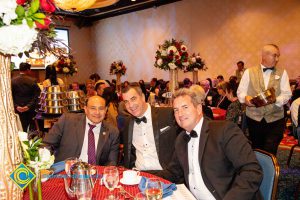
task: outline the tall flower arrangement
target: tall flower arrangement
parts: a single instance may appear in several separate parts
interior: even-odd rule
[[[3,199],[18,200],[22,198],[22,191],[9,179],[9,175],[22,160],[20,144],[17,139],[18,126],[19,122],[14,114],[14,108],[12,99],[11,88],[10,59],[10,55],[17,55],[21,53],[30,51],[34,48],[39,50],[41,54],[48,52],[54,53],[57,55],[52,49],[59,45],[55,39],[54,29],[52,25],[52,13],[56,10],[52,0],[0,0],[0,69],[1,67],[0,80],[0,108],[1,111],[0,116],[1,120],[0,125],[0,186],[0,194]]]
[[[201,70],[207,70],[207,66],[206,68],[205,63],[203,59],[201,58],[199,52],[198,54],[194,53],[189,57],[189,65],[184,68],[184,72],[189,72]]]
[[[120,75],[125,75],[127,69],[123,63],[122,61],[115,61],[111,64],[110,69],[110,74],[113,75],[122,74]]]
[[[166,70],[182,69],[187,66],[189,65],[188,58],[189,55],[187,51],[187,47],[185,46],[183,41],[178,41],[174,39],[170,40],[166,40],[163,44],[159,46],[158,50],[156,52],[156,60],[154,66],[161,69]]]
[[[58,60],[53,63],[53,64],[55,67],[57,72],[61,74],[70,75],[72,76],[73,74],[78,72],[78,66],[77,68],[76,63],[72,55],[70,55],[67,57],[61,56]]]

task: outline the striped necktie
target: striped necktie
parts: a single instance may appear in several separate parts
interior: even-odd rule
[[[90,128],[89,127],[88,136],[88,163],[94,165],[96,164],[96,154],[95,141],[93,129],[94,128],[97,126],[90,124],[88,124]]]

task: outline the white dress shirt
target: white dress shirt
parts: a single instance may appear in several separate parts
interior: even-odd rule
[[[144,115],[147,119],[147,123],[142,122],[138,125],[135,121],[134,123],[133,132],[133,138],[132,143],[136,149],[136,156],[135,167],[139,170],[162,170],[162,168],[159,162],[158,156],[155,144],[153,129],[152,124],[151,110],[151,106],[147,103],[147,109]]]
[[[280,95],[276,97],[276,100],[275,105],[279,107],[281,107],[285,104],[287,103],[291,96],[292,95],[290,86],[289,82],[289,78],[287,73],[284,69],[281,79],[280,86],[280,91],[281,89]],[[245,98],[247,95],[248,88],[250,81],[249,75],[249,71],[250,70],[246,69],[242,77],[237,91],[237,95],[240,102],[241,103],[245,103]],[[268,70],[264,72],[263,73],[263,68],[267,68],[262,65],[261,64],[261,68],[263,76],[265,88],[266,91],[268,89],[268,85],[271,73],[272,73],[272,70]],[[276,78],[277,74],[276,76],[275,74],[275,80]]]
[[[192,194],[199,200],[215,200],[215,198],[208,189],[205,184],[203,180],[200,168],[199,157],[199,149],[200,135],[203,122],[203,118],[201,118],[201,119],[198,123],[194,129],[194,131],[196,131],[198,135],[198,137],[194,138],[192,137],[188,144],[188,157],[189,173],[188,177],[189,183],[189,187]],[[189,134],[191,133],[187,132],[185,133]]]
[[[298,112],[298,108],[300,105],[300,98],[297,98],[296,101],[295,99],[291,105],[290,109],[291,113],[291,117],[293,122],[296,127],[299,125],[298,122],[298,117],[299,113]],[[300,139],[299,137],[298,139]]]
[[[95,124],[93,123],[86,117],[86,121],[85,132],[83,144],[80,156],[79,158],[83,161],[86,162],[88,162],[88,136],[89,128],[90,130],[89,124]],[[97,146],[99,138],[102,122],[98,124],[95,125],[97,126],[93,128],[95,143],[95,150],[97,153]]]

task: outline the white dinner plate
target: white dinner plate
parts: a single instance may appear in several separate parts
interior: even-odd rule
[[[137,176],[136,180],[137,181],[128,183],[122,178],[121,177],[120,182],[125,185],[135,185],[140,183],[141,177],[142,176]]]

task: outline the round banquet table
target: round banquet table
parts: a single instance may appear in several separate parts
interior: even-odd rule
[[[64,172],[60,172],[57,177],[58,178],[51,178],[47,181],[42,183],[42,194],[43,200],[51,200],[56,199],[63,200],[67,200],[69,199],[64,186],[64,181],[62,177],[67,174]],[[109,190],[103,185],[100,185],[100,177],[96,182],[96,183],[93,190],[93,200],[103,200],[109,194]],[[125,185],[118,183],[128,192],[133,195],[134,195],[141,191],[139,191],[138,185],[131,185],[133,186]],[[113,192],[114,195],[118,195],[119,196],[119,200],[122,200],[126,198],[122,195],[121,196],[119,190],[117,187]],[[156,176],[148,173],[142,172],[141,171],[140,175],[148,178],[158,177]],[[24,192],[23,200],[29,200],[29,192],[27,188]],[[104,166],[97,166],[98,174],[103,174]],[[121,180],[123,172],[126,169],[122,167],[118,167]],[[170,183],[170,182],[161,178],[159,178],[162,182],[166,183]],[[126,199],[130,199],[128,195]]]
[[[225,120],[226,116],[226,110],[219,108],[211,107],[213,114],[215,120]]]

